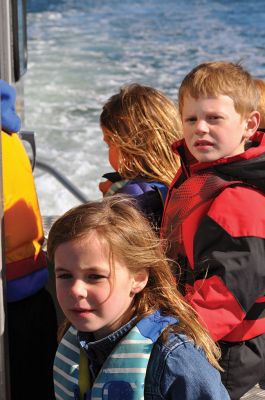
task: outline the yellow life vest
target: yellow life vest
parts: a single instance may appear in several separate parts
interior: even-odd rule
[[[6,263],[6,277],[8,282],[20,279],[31,274],[46,268],[46,258],[41,249],[44,237],[40,212],[32,171],[29,159],[25,149],[20,139],[16,133],[9,134],[2,130],[2,158],[4,205],[5,259]],[[31,294],[44,285],[43,281],[47,279],[47,274],[42,272],[34,284],[35,288],[29,288]],[[15,300],[19,299],[15,295]]]

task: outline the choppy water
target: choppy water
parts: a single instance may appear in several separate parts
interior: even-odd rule
[[[138,82],[156,87],[173,99],[177,100],[177,90],[181,80],[189,70],[202,61],[222,59],[233,61],[240,61],[256,76],[265,78],[265,1],[228,0],[122,0],[28,0],[28,44],[29,60],[28,71],[24,79],[25,105],[25,127],[36,131],[38,155],[62,172],[86,194],[90,200],[101,197],[97,187],[102,174],[110,169],[108,165],[106,148],[103,143],[98,121],[101,108],[107,98],[118,91],[120,86],[127,83]],[[79,202],[49,175],[36,171],[36,183],[43,215],[59,214]]]

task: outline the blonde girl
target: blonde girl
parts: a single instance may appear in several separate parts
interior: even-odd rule
[[[179,167],[179,158],[171,151],[171,146],[176,140],[181,138],[181,125],[176,105],[160,91],[151,87],[134,83],[121,88],[118,94],[113,95],[104,105],[100,118],[100,124],[104,139],[108,146],[109,152],[109,161],[115,172],[103,175],[108,181],[101,182],[99,186],[104,195],[111,195],[115,193],[127,193],[137,198],[141,208],[159,227],[163,206],[163,202],[166,196],[168,187]]]
[[[110,399],[121,400],[134,399],[215,400],[224,400],[229,398],[220,380],[218,361],[219,351],[212,340],[198,321],[195,313],[175,288],[169,265],[163,253],[162,246],[146,219],[127,196],[114,195],[97,202],[91,202],[70,210],[55,222],[51,229],[48,240],[48,257],[55,267],[57,295],[61,307],[71,325],[61,341],[56,356],[54,366],[54,379],[56,398],[65,400],[76,399]]]

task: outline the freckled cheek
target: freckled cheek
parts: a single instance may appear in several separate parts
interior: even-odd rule
[[[184,139],[187,141],[185,142],[189,142],[191,138],[193,135],[190,131],[191,130],[186,130],[186,133],[184,130]]]

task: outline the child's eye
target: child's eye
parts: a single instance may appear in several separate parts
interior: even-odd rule
[[[220,119],[222,119],[222,117],[218,115],[212,115],[207,118],[211,121],[216,121]]]
[[[87,280],[91,282],[95,282],[100,281],[107,278],[108,277],[98,274],[91,274],[87,276]]]
[[[188,123],[192,123],[196,121],[196,117],[188,117],[184,119],[184,122]]]
[[[69,273],[57,273],[56,275],[56,279],[71,279],[72,277],[73,276]]]

